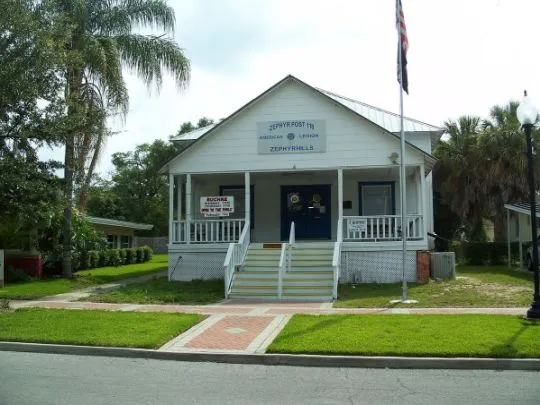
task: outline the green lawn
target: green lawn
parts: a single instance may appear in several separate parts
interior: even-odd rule
[[[431,281],[427,284],[409,284],[409,297],[418,300],[418,304],[390,304],[390,300],[401,298],[401,283],[391,284],[344,284],[339,286],[338,297],[335,307],[364,307],[368,308],[397,306],[416,307],[526,307],[530,305],[533,291],[532,274],[517,271],[500,266],[457,266],[457,280],[443,281],[439,282]]]
[[[167,269],[168,263],[168,257],[165,253],[161,255],[154,255],[150,262],[114,267],[107,267],[96,269],[80,271],[76,273],[76,277],[72,280],[58,278],[6,284],[5,287],[0,289],[0,298],[17,299],[35,299],[50,295],[65,293],[75,290],[116,281],[128,278],[154,273],[158,271]]]
[[[74,310],[42,309],[21,309],[11,312],[0,313],[0,341],[34,342],[63,344],[149,348],[154,349],[159,347],[176,336],[203,320],[204,316],[192,314],[116,312],[94,310],[90,311]]]
[[[462,357],[533,358],[540,358],[540,324],[526,321],[518,317],[505,315],[334,315],[328,316],[294,315],[284,329],[273,342],[267,351],[277,353],[346,355]]]
[[[216,302],[224,298],[224,287],[223,280],[197,280],[189,282],[169,281],[165,277],[156,279],[140,284],[132,284],[121,287],[120,289],[108,292],[94,294],[89,297],[82,300],[86,301],[117,303],[160,304],[204,304]]]

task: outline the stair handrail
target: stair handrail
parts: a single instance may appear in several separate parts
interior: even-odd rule
[[[224,263],[225,298],[229,297],[230,292],[235,270],[244,263],[245,258],[250,242],[250,222],[246,221],[239,239],[237,243],[230,243],[229,246]]]
[[[287,243],[283,243],[281,248],[281,252],[279,264],[278,269],[278,298],[280,299],[282,298],[283,288],[283,282],[284,272],[286,271],[287,253],[288,249],[288,245]]]
[[[287,263],[285,272],[290,271],[291,267],[292,257],[292,249],[295,243],[295,224],[293,220],[290,227],[289,242],[287,248]]]
[[[333,298],[337,300],[338,290],[338,286],[340,274],[341,260],[341,253],[343,237],[343,218],[339,218],[337,226],[337,239],[334,245],[334,249],[332,262],[333,270]]]

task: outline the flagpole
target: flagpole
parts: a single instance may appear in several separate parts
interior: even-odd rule
[[[403,108],[403,91],[404,91],[402,58],[403,52],[402,26],[401,21],[401,13],[400,0],[396,0],[396,9],[398,33],[398,71],[400,94],[400,148],[401,152],[400,167],[400,186],[401,208],[401,225],[402,247],[402,296],[401,300],[393,300],[392,303],[402,302],[403,303],[414,303],[418,301],[408,299],[408,288],[406,276],[407,236],[408,225],[407,220],[406,193],[406,157]]]

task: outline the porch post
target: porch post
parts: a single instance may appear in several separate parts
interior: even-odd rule
[[[174,204],[174,175],[170,173],[169,176],[169,244],[172,244],[174,242],[173,238],[174,218],[174,214],[173,210]]]
[[[426,214],[428,203],[427,205],[426,186],[426,182],[425,175],[424,166],[422,163],[419,167],[421,198],[421,203],[422,223],[423,239],[427,241],[427,218]]]
[[[506,213],[507,213],[506,217],[507,227],[507,233],[506,237],[507,241],[507,267],[511,269],[511,253],[510,234],[510,210],[506,209]]]
[[[181,176],[177,176],[177,221],[181,221],[182,219],[182,180]],[[178,226],[176,228],[174,237],[177,242],[182,242],[182,239],[181,234],[182,236],[181,224],[182,223],[178,222]]]
[[[343,169],[341,168],[339,169],[338,170],[338,221],[342,223],[343,221]],[[336,239],[339,243],[343,238],[343,234],[339,235],[335,235],[338,237]],[[337,226],[337,230],[342,227]]]
[[[245,220],[247,224],[250,220],[251,216],[251,207],[250,205],[251,201],[251,197],[250,176],[250,172],[246,171],[245,174]]]
[[[186,243],[190,245],[191,234],[191,230],[192,210],[191,206],[192,200],[192,181],[191,174],[187,174],[186,177],[186,226],[185,233]]]

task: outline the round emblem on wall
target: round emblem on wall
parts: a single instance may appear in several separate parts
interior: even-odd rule
[[[293,133],[288,133],[287,136],[288,139],[291,140],[291,141],[295,139],[295,134]]]
[[[293,204],[296,204],[300,202],[300,198],[298,194],[294,193],[295,194],[292,194],[290,198],[290,202]]]

